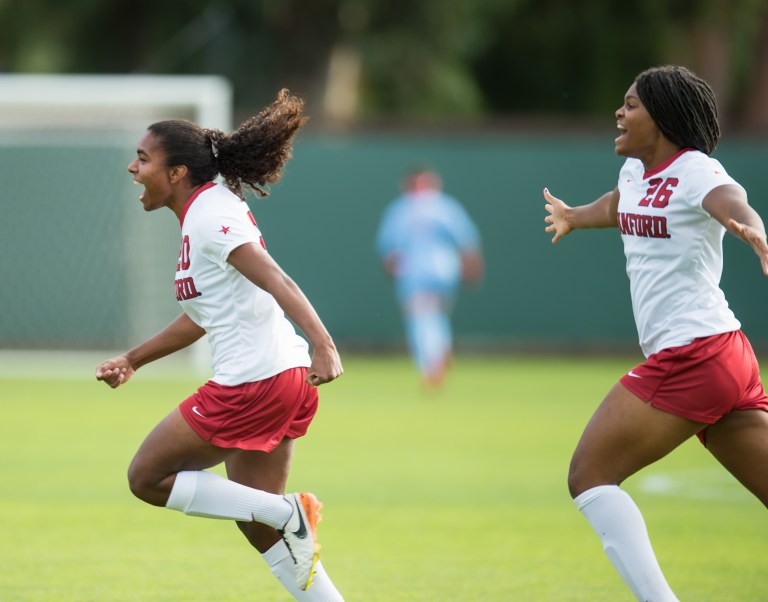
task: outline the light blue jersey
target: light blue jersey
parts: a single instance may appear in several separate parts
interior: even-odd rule
[[[401,195],[386,208],[377,234],[376,245],[377,251],[382,258],[394,256],[396,260],[396,280],[397,294],[401,301],[418,292],[427,291],[451,296],[456,290],[461,280],[461,253],[479,250],[480,242],[478,230],[466,211],[456,199],[437,190],[429,190],[421,192]]]

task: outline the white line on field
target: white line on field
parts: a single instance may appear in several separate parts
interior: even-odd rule
[[[689,499],[734,502],[749,502],[755,498],[744,488],[725,470],[716,467],[712,469],[694,469],[644,475],[639,478],[638,486],[641,491],[652,494]]]

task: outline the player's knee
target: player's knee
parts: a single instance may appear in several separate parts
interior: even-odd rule
[[[574,472],[569,472],[567,482],[568,490],[571,498],[576,498],[581,492],[578,480],[573,473]]]
[[[145,485],[144,481],[141,477],[139,471],[135,470],[133,464],[128,470],[127,475],[128,483],[130,491],[138,498],[144,500],[145,494]]]
[[[574,499],[583,493],[595,487],[606,485],[620,485],[623,480],[622,475],[617,472],[611,463],[601,462],[594,459],[585,459],[576,453],[572,459],[569,469],[567,481],[569,493]]]
[[[152,479],[133,462],[128,470],[127,477],[130,491],[139,499],[145,502],[155,505],[161,506],[166,502],[158,497],[158,484]]]
[[[567,480],[567,484],[569,492],[572,498],[575,498],[590,487],[586,484],[585,472],[582,469],[582,464],[575,455],[571,460]]]

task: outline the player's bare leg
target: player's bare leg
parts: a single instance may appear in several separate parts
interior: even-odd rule
[[[175,409],[153,429],[139,448],[129,468],[128,474],[131,490],[138,497],[148,503],[181,511],[189,515],[223,519],[261,522],[280,529],[291,516],[292,510],[290,504],[282,496],[252,488],[233,482],[205,469],[220,463],[238,450],[216,447],[200,438],[185,421],[179,409]]]
[[[618,485],[641,469],[662,458],[705,426],[654,408],[631,393],[618,382],[608,394],[588,423],[573,455],[569,471],[568,483],[572,498],[592,487],[609,484]]]
[[[229,480],[257,489],[280,495],[284,494],[289,474],[294,447],[294,440],[286,438],[271,452],[240,450],[226,459],[225,464]],[[247,539],[259,552],[264,553],[282,538],[279,532],[275,529],[259,523],[241,521],[236,524]]]
[[[715,424],[707,428],[705,439],[707,448],[722,465],[768,508],[768,413],[761,410],[733,411]]]
[[[128,476],[130,490],[140,499],[155,506],[164,506],[171,492],[177,472],[203,470],[221,463],[234,451],[216,447],[205,441],[190,427],[178,409],[174,409],[147,436],[136,453],[129,467]]]
[[[605,552],[619,574],[638,599],[656,602],[677,602],[677,598],[666,581],[654,554],[643,518],[630,496],[617,486],[624,480],[644,467],[663,457],[701,429],[703,425],[677,417],[652,407],[632,394],[618,382],[606,397],[589,422],[573,456],[569,473],[568,486],[576,504],[600,538]]]
[[[314,566],[311,585],[305,590],[298,586],[295,562],[281,534],[277,530],[255,522],[238,522],[237,525],[248,540],[260,553],[274,575],[297,600],[308,602],[340,602],[343,598],[330,579],[320,561]],[[230,479],[248,486],[278,494],[284,494],[294,449],[294,440],[285,438],[271,453],[256,451],[242,451],[227,458],[226,463],[227,473]]]

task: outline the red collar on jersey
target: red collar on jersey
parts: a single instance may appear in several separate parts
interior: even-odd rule
[[[671,164],[679,157],[686,152],[695,150],[697,149],[690,147],[681,149],[663,162],[657,166],[650,170],[644,172],[643,179],[646,179],[655,174],[667,168]]]
[[[187,213],[191,205],[198,196],[203,192],[216,185],[215,182],[210,181],[203,185],[194,192],[185,204],[182,210],[180,217],[180,225],[183,226],[184,220]]]

